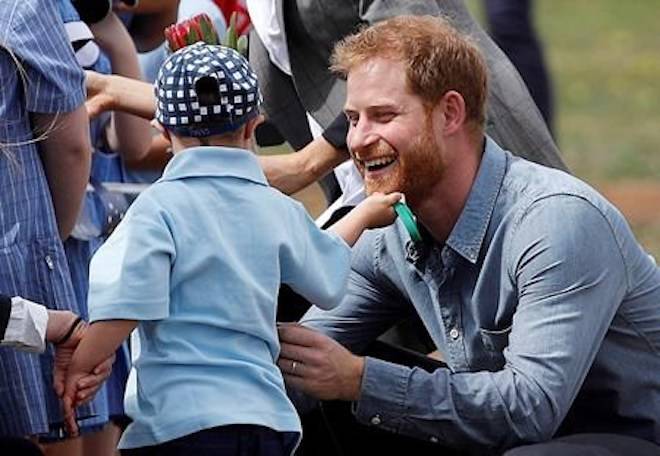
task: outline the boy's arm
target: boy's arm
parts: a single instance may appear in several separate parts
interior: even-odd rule
[[[106,359],[112,356],[123,341],[127,339],[131,332],[137,326],[138,322],[134,320],[109,320],[94,323],[88,328],[83,339],[79,344],[72,358],[67,374],[63,399],[65,420],[67,429],[70,434],[76,435],[78,431],[74,408],[80,402],[86,398],[78,395],[85,386],[80,384],[80,380],[91,372]]]
[[[392,206],[401,199],[401,193],[392,193],[387,195],[380,193],[375,193],[371,195],[328,229],[330,231],[342,237],[349,246],[353,246],[362,233],[365,229],[381,227],[391,224],[396,218],[396,214]]]

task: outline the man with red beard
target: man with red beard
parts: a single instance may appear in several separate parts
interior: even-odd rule
[[[516,455],[660,454],[660,280],[660,271],[652,258],[642,250],[621,214],[592,188],[572,176],[513,156],[484,135],[484,105],[488,88],[484,60],[472,42],[439,18],[403,16],[373,25],[341,41],[334,50],[332,68],[347,79],[346,114],[350,124],[347,142],[369,192],[403,192],[422,233],[422,241],[414,243],[402,222],[364,234],[354,248],[349,288],[342,304],[330,311],[310,310],[300,323],[280,326],[281,353],[278,363],[290,387],[316,399],[350,401],[356,422],[369,425],[351,435],[372,438],[364,448],[394,452],[398,439],[407,439],[402,447],[413,454],[463,452]],[[426,370],[362,356],[368,344],[394,324],[415,312],[421,319],[447,365]],[[361,454],[353,446],[341,449],[347,454]]]

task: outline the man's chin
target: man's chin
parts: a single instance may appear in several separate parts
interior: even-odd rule
[[[402,190],[399,185],[390,182],[386,182],[372,181],[367,180],[365,183],[365,191],[367,195],[370,195],[377,192],[386,194],[394,192],[401,192]]]

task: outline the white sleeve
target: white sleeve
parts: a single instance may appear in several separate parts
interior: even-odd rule
[[[10,318],[1,345],[15,347],[26,351],[37,352],[43,352],[45,348],[45,338],[48,319],[48,315],[46,307],[18,296],[12,298]]]

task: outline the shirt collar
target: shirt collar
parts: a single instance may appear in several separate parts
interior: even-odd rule
[[[160,181],[170,181],[193,177],[235,177],[249,180],[262,185],[268,185],[266,178],[255,154],[247,150],[235,148],[211,146],[189,148],[175,155],[166,166]]]
[[[507,155],[492,139],[486,137],[485,148],[476,178],[473,184],[465,206],[446,243],[450,247],[467,260],[474,264],[477,260],[493,211],[497,197],[501,188],[506,168]]]

